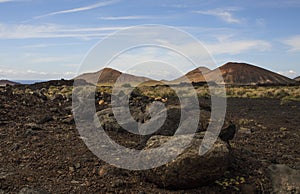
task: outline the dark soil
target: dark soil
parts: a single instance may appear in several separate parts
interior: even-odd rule
[[[240,129],[232,143],[232,160],[230,169],[221,179],[206,186],[188,190],[173,190],[160,188],[156,185],[145,180],[138,171],[123,170],[110,166],[96,157],[86,146],[80,136],[72,119],[71,107],[72,103],[69,99],[60,98],[46,101],[33,94],[12,94],[8,92],[0,92],[0,193],[17,193],[23,188],[30,188],[41,193],[179,193],[271,193],[272,187],[268,172],[268,166],[273,163],[285,164],[291,167],[296,167],[300,165],[300,128],[300,102],[292,102],[281,105],[280,100],[272,99],[256,99],[234,98],[228,99],[228,118],[236,123]],[[124,133],[110,132],[113,137],[119,141],[130,141],[131,135]],[[208,99],[200,99],[204,101]]]

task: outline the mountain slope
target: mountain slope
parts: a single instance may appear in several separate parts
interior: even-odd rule
[[[295,83],[295,81],[291,79],[281,75],[265,69],[252,65],[244,63],[229,62],[218,68],[208,72],[205,74],[205,78],[207,78],[207,81],[213,81],[217,83],[229,84],[234,85],[255,85],[259,84],[282,85],[286,85]],[[193,70],[186,75],[191,74],[194,76],[192,80],[203,81],[205,80],[203,75],[192,74]],[[220,72],[224,80],[217,76]]]
[[[80,75],[74,79],[82,79],[86,81],[86,82],[93,83],[95,79],[96,81],[98,78],[98,84],[113,84],[116,82],[120,75],[122,75],[119,80],[120,81],[124,83],[134,83],[141,82],[150,81],[151,79],[144,77],[136,76],[124,73],[121,73],[121,72],[111,68],[105,68],[97,72],[91,73],[87,73]]]
[[[20,84],[20,83],[7,80],[0,80],[0,86],[12,85],[16,85]]]
[[[293,79],[295,80],[299,82],[300,82],[300,76],[297,77]]]
[[[176,79],[170,82],[175,83],[185,82],[186,78],[187,78],[192,82],[205,82],[205,80],[203,76],[203,75],[208,73],[212,71],[211,70],[205,67],[199,67],[185,74],[185,77],[183,76]]]

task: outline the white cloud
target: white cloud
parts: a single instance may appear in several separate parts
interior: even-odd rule
[[[178,8],[178,9],[182,8],[186,8],[189,7],[185,4],[163,4],[160,6],[165,7]]]
[[[158,17],[150,16],[137,15],[133,15],[131,16],[115,16],[103,17],[99,17],[100,20],[132,20],[147,19],[153,19]]]
[[[297,71],[291,70],[287,71],[283,71],[277,72],[277,73],[285,76],[293,79],[294,78],[300,75],[296,72]]]
[[[288,8],[293,7],[291,8],[299,7],[300,5],[300,1],[298,0],[273,0],[271,1],[259,1],[255,2],[256,4],[256,6],[271,8]]]
[[[286,39],[282,41],[285,45],[289,46],[291,48],[287,51],[292,52],[299,52],[300,50],[300,35],[296,35],[298,36],[294,36]]]
[[[206,15],[214,16],[228,23],[241,23],[241,20],[237,18],[234,17],[232,13],[233,11],[237,11],[237,9],[212,9],[214,10],[200,11],[193,11],[193,13],[201,14]]]
[[[114,31],[119,30],[125,27],[106,27],[86,28],[63,26],[50,24],[44,25],[27,25],[23,24],[19,25],[9,25],[0,23],[0,39],[22,39],[45,38],[79,38],[83,39],[104,37]]]
[[[206,44],[207,48],[212,52],[212,54],[218,55],[216,54],[237,54],[245,52],[250,50],[254,50],[263,51],[270,50],[272,46],[271,45],[269,42],[261,40],[226,40],[211,44]]]
[[[32,49],[39,48],[46,48],[53,47],[66,46],[70,46],[79,45],[83,43],[62,43],[60,44],[38,44],[26,45],[18,48]]]
[[[18,2],[22,0],[0,0],[0,3],[15,2]]]
[[[21,61],[25,61],[23,63],[23,66],[30,65],[28,66],[37,65],[43,65],[47,66],[52,65],[59,66],[67,64],[72,64],[78,62],[78,64],[84,55],[68,54],[70,55],[63,54],[59,54],[53,55],[55,54],[49,54],[34,52],[26,52],[21,54],[18,56],[18,64],[20,60]],[[13,61],[16,61],[17,59],[16,60]]]
[[[78,12],[86,11],[97,8],[102,7],[113,4],[119,1],[117,0],[112,0],[108,1],[105,1],[99,2],[95,4],[90,5],[76,8],[65,10],[54,12],[53,12],[39,16],[34,17],[34,19],[38,19],[44,17],[56,15],[71,13]]]
[[[53,63],[57,62],[59,63],[72,61],[72,58],[70,57],[53,57],[49,56],[51,57],[36,57],[26,60],[31,64],[38,64]]]
[[[55,72],[50,72],[38,71],[30,69],[24,70],[23,71],[15,69],[7,68],[5,69],[1,68],[0,70],[0,74],[1,78],[0,79],[19,80],[23,80],[21,79],[27,80],[31,80],[29,79],[36,80],[56,79],[64,78],[69,79],[74,78],[77,74],[78,73],[69,71]]]

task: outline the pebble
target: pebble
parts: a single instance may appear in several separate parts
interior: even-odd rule
[[[88,181],[86,181],[85,184],[88,188],[89,187],[91,186],[91,183]]]
[[[43,191],[41,191],[25,187],[23,188],[19,191],[19,194],[47,194],[47,192]]]
[[[50,111],[53,112],[58,112],[58,108],[50,108]]]
[[[122,180],[118,179],[116,180],[113,182],[112,182],[111,186],[114,188],[123,186],[124,182]]]
[[[52,116],[47,115],[45,116],[36,123],[38,124],[43,124],[54,120]]]
[[[38,124],[34,123],[28,123],[24,125],[27,129],[36,130],[42,130],[42,129]]]
[[[74,184],[78,184],[79,182],[80,181],[72,180],[71,183]]]
[[[98,172],[98,174],[100,177],[104,177],[107,173],[107,171],[108,171],[106,166],[102,166]]]
[[[81,166],[82,165],[78,162],[79,163],[75,163],[74,167],[77,169],[79,169]]]
[[[100,100],[98,103],[100,105],[102,105],[106,102],[104,100]]]
[[[72,173],[76,171],[75,170],[74,167],[69,167],[69,171]]]
[[[12,146],[11,151],[17,151],[20,147],[20,145],[16,143]]]
[[[26,136],[35,135],[36,131],[35,133],[32,129],[27,129],[25,132],[25,134]]]

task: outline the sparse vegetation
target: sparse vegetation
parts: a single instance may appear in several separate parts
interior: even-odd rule
[[[227,94],[229,97],[233,97],[244,98],[244,97],[249,98],[274,98],[285,99],[296,100],[300,100],[300,87],[298,86],[279,86],[269,87],[245,86],[243,87],[233,87],[227,88]]]
[[[233,178],[226,178],[222,180],[219,180],[215,181],[216,184],[220,186],[224,189],[232,188],[237,191],[239,191],[238,185],[246,183],[245,178],[243,177],[237,176]]]
[[[271,87],[271,86],[267,87],[249,86],[241,86],[237,87],[226,87],[226,96],[233,98],[273,98],[280,99],[282,103],[286,103],[290,101],[300,101],[300,86],[275,86]],[[140,87],[143,94],[154,98],[159,96],[162,97],[171,97],[177,95],[175,91],[171,88],[166,86],[151,87],[145,86]],[[196,92],[199,97],[208,97],[211,95],[208,86],[202,86],[200,87],[195,87]],[[193,95],[192,91],[189,91],[183,87],[178,89],[178,95],[182,95],[183,97],[187,97]],[[222,93],[215,90],[216,96]]]

